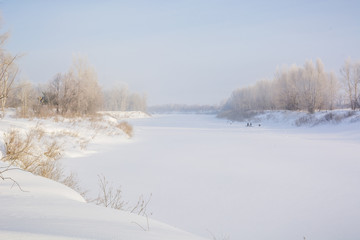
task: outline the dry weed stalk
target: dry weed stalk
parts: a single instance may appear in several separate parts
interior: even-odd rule
[[[60,182],[78,192],[83,196],[87,193],[81,189],[76,178],[75,174],[65,175],[63,169],[58,161],[61,156],[62,148],[57,141],[53,139],[51,140],[47,139],[46,132],[38,125],[25,134],[16,129],[12,129],[4,134],[4,139],[6,150],[6,155],[1,160],[9,163],[8,167],[0,168],[0,178],[4,180],[11,180],[20,187],[14,179],[2,176],[4,172],[14,169],[21,169],[32,173],[41,176]]]
[[[60,181],[63,184],[69,187],[79,193],[82,197],[86,198],[87,192],[87,191],[82,189],[79,185],[79,180],[78,182],[77,175],[75,173],[71,172],[71,173]]]
[[[148,209],[147,208],[153,194],[150,194],[149,198],[145,199],[143,195],[140,196],[136,205],[132,207],[128,207],[129,203],[124,201],[122,196],[122,192],[120,187],[114,188],[106,179],[103,175],[98,175],[99,192],[97,198],[89,201],[102,206],[120,210],[128,211],[135,214],[148,217],[148,215],[153,215],[147,213]]]
[[[140,195],[140,196],[136,205],[132,208],[130,212],[133,213],[137,214],[138,215],[145,216],[149,215],[147,213],[147,207],[152,197],[152,195],[151,193],[148,199],[145,199],[143,195]]]
[[[230,240],[230,237],[227,235],[223,235],[219,237],[216,237],[211,231],[207,230],[207,231],[211,236],[213,240]]]
[[[2,160],[12,163],[24,170],[34,173],[34,174],[50,178],[61,174],[61,171],[56,163],[56,162],[61,156],[61,146],[55,141],[50,142],[44,141],[45,135],[45,131],[37,125],[37,126],[33,128],[27,133],[23,134],[18,129],[13,129],[3,135],[6,149],[6,154]],[[60,173],[56,173],[57,170]]]
[[[106,179],[103,175],[97,177],[99,178],[99,192],[98,197],[94,200],[95,204],[105,206],[103,207],[108,207],[119,210],[124,210],[124,207],[128,204],[122,200],[122,192],[120,187],[119,187],[115,189],[113,187]]]

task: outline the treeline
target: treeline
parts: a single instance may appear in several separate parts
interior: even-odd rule
[[[210,114],[218,113],[220,109],[220,107],[219,106],[209,105],[196,105],[176,104],[165,104],[167,105],[162,105],[152,106],[148,108],[149,112],[154,113],[201,113]]]
[[[41,117],[50,116],[58,114],[65,116],[79,116],[95,114],[96,112],[101,110],[124,111],[134,110],[141,111],[146,111],[146,97],[143,95],[132,93],[126,88],[119,89],[115,87],[111,90],[103,90],[99,84],[97,75],[95,69],[83,58],[79,57],[74,59],[73,64],[67,72],[57,74],[47,83],[35,86],[29,81],[23,81],[15,82],[9,90],[6,97],[7,101],[6,106],[16,108],[19,117],[27,117],[36,116]]]
[[[252,86],[235,90],[224,105],[219,116],[239,120],[250,115],[253,112],[265,110],[290,110],[294,111],[303,110],[313,113],[318,110],[330,110],[341,107],[349,107],[354,110],[360,107],[360,62],[354,62],[348,59],[340,70],[341,76],[340,81],[334,72],[325,72],[323,62],[318,58],[315,64],[311,61],[306,61],[303,66],[292,65],[291,67],[280,69],[275,73],[275,77],[271,80],[263,80],[258,82]]]
[[[147,110],[147,99],[146,94],[131,93],[126,86],[116,87],[118,86],[114,87],[110,90],[105,90],[103,95],[104,97],[104,110],[111,111],[141,111],[146,112]]]

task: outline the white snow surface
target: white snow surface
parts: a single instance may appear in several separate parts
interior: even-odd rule
[[[130,202],[136,202],[140,194],[153,195],[149,207],[153,218],[193,233],[209,238],[213,235],[218,239],[285,239],[358,239],[360,235],[360,156],[360,129],[359,112],[340,120],[322,121],[327,112],[316,113],[301,128],[294,125],[295,120],[309,115],[299,112],[266,112],[252,120],[253,127],[246,127],[246,122],[232,122],[209,115],[155,115],[150,118],[128,119],[135,129],[134,137],[130,139],[122,135],[106,136],[99,133],[89,143],[85,152],[77,147],[67,150],[62,162],[66,169],[77,173],[83,187],[90,190],[90,194],[97,194],[97,175],[101,174],[114,184],[122,186],[124,198]],[[150,231],[143,231],[134,222],[146,227],[146,218],[85,203],[76,193],[57,183],[19,171],[10,172],[28,192],[20,192],[16,187],[10,188],[10,182],[1,182],[0,196],[2,216],[0,216],[0,239],[194,239],[199,238],[153,220],[149,221]],[[54,131],[60,126],[72,129],[76,127],[80,135],[84,137],[92,135],[91,131],[86,130],[77,124],[70,126],[63,123],[54,123],[44,120],[46,125]],[[1,123],[25,128],[31,121],[5,118]],[[339,115],[347,113],[339,110],[332,113]]]
[[[168,225],[149,219],[149,231],[142,230],[137,224],[147,229],[147,219],[131,213],[102,207],[86,203],[82,197],[77,193],[61,184],[29,173],[17,170],[13,170],[5,174],[10,176],[18,182],[23,190],[22,192],[17,186],[12,186],[12,182],[8,180],[0,184],[1,213],[0,216],[0,239],[70,239],[180,239],[187,239],[192,240],[201,239],[190,234],[174,228]]]
[[[20,185],[21,189],[10,180],[0,180],[0,239],[53,240],[100,239],[132,239],[140,240],[155,239],[159,240],[176,239],[200,240],[204,239],[155,220],[127,212],[103,207],[88,203],[75,191],[57,182],[17,169],[13,169],[4,173],[2,177],[11,177]],[[60,122],[38,119],[34,120],[18,119],[11,118],[9,115],[0,121],[1,133],[14,127],[25,131],[38,124],[50,135],[70,131],[76,132],[76,137],[71,137],[66,134],[55,135],[62,141],[66,142],[66,149],[68,153],[78,152],[78,154],[66,154],[67,157],[72,158],[80,156],[84,157],[95,153],[97,149],[92,146],[91,150],[83,151],[78,145],[78,137],[89,141],[96,132],[96,137],[92,140],[93,144],[100,142],[105,145],[109,139],[117,139],[123,141],[129,141],[124,135],[119,134],[108,136],[108,129],[97,130],[91,129],[91,122],[85,121],[64,120]],[[0,161],[0,167],[7,167],[6,163]],[[2,146],[2,154],[4,154],[4,146]]]
[[[141,111],[101,111],[97,113],[104,115],[110,116],[117,119],[134,119],[145,118],[149,118],[150,116],[150,115]]]

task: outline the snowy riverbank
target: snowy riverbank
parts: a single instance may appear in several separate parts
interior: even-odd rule
[[[76,171],[83,188],[88,189],[90,194],[97,194],[97,174],[102,174],[115,185],[122,186],[125,201],[135,202],[140,194],[153,195],[149,207],[153,218],[193,233],[210,238],[212,233],[219,239],[228,236],[232,239],[304,239],[353,239],[360,235],[356,222],[360,222],[360,211],[358,207],[360,192],[358,185],[360,178],[360,166],[358,150],[360,146],[360,121],[351,120],[358,118],[358,112],[339,122],[296,126],[296,120],[307,115],[303,113],[285,113],[277,112],[260,115],[261,127],[246,127],[246,122],[232,122],[209,115],[155,115],[150,118],[128,119],[135,129],[134,137],[130,139],[123,135],[108,136],[99,132],[87,145],[85,152],[78,148],[69,150],[62,161],[66,171]],[[0,229],[0,233],[30,236],[29,229],[34,229],[33,234],[62,237],[91,238],[92,234],[104,234],[102,239],[153,239],[189,239],[199,239],[154,221],[150,223],[150,232],[144,231],[132,221],[146,227],[145,218],[134,216],[135,220],[127,214],[83,203],[74,192],[69,193],[70,198],[62,196],[45,196],[45,201],[58,197],[59,208],[42,205],[42,194],[51,195],[46,186],[49,180],[39,181],[33,196],[24,195],[14,188],[9,191],[9,182],[1,184],[1,191],[5,204],[1,223],[10,222]],[[76,211],[68,215],[68,210],[59,218],[57,209],[71,209],[79,204],[88,207],[79,207],[79,211],[87,211],[104,217],[97,222],[88,214],[80,219]],[[7,119],[1,122],[20,127],[35,121]],[[58,223],[67,219],[81,230],[83,235],[73,235],[74,231],[65,222],[63,229]],[[57,226],[49,224],[51,230],[40,229],[40,223],[46,223],[50,219],[56,219]],[[91,131],[81,129],[78,124],[73,124],[81,136],[91,135]],[[27,228],[25,223],[31,219],[39,226]],[[38,216],[27,207],[28,203],[36,206]],[[45,126],[56,128],[56,124],[43,119]],[[86,226],[94,226],[98,224],[105,228],[91,227],[92,231],[86,234]],[[117,226],[122,235],[110,235],[116,230],[113,224]],[[317,113],[315,117],[322,120],[327,113]],[[55,192],[68,192],[63,187],[56,184],[59,189]],[[24,215],[24,224],[15,224]]]

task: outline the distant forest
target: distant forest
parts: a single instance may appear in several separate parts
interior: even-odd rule
[[[104,90],[99,86],[97,75],[94,68],[90,66],[86,59],[82,58],[75,58],[72,66],[66,73],[57,73],[49,82],[35,86],[29,81],[22,80],[15,82],[13,78],[8,84],[7,89],[2,88],[3,96],[3,107],[9,107],[16,108],[19,117],[27,117],[36,116],[41,117],[59,114],[65,116],[78,116],[95,114],[98,110],[127,111],[135,110],[142,111],[147,111],[146,94],[139,94],[130,92],[126,87],[114,87],[110,90]],[[8,79],[1,79],[2,87]]]
[[[215,114],[219,112],[221,108],[220,106],[210,105],[196,105],[176,104],[164,104],[166,105],[162,105],[152,106],[148,107],[148,111],[151,113],[198,113],[211,114]]]
[[[310,113],[321,110],[332,110],[338,108],[348,108],[355,110],[360,108],[360,62],[352,61],[349,57],[340,70],[340,78],[339,80],[334,72],[325,72],[323,62],[318,58],[315,64],[311,61],[306,61],[303,66],[293,65],[289,67],[277,70],[273,79],[260,81],[252,86],[236,89],[222,107],[218,116],[234,120],[241,120],[252,115],[258,111],[269,110],[278,110],[307,111]]]

